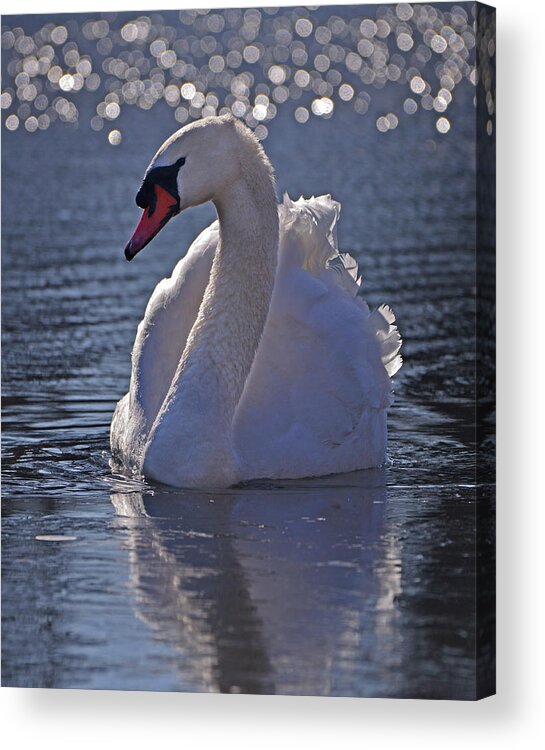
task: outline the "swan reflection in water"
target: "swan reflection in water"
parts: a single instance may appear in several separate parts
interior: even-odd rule
[[[137,615],[155,630],[159,639],[174,648],[181,690],[289,694],[376,694],[377,671],[396,667],[395,595],[400,591],[400,565],[395,538],[385,529],[386,489],[383,469],[302,482],[270,485],[262,483],[220,492],[186,491],[163,487],[140,492],[117,491],[111,495],[130,554],[130,584],[135,593]]]

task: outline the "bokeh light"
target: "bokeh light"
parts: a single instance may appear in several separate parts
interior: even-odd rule
[[[122,135],[120,131],[116,129],[109,131],[108,138],[108,140],[110,144],[116,146],[120,144],[122,140]]]
[[[371,112],[378,131],[385,134],[397,128],[402,120],[420,111],[441,134],[447,134],[456,118],[455,99],[459,85],[484,86],[490,123],[485,132],[492,133],[495,102],[485,60],[496,54],[492,31],[484,31],[479,55],[484,74],[478,82],[475,67],[476,53],[475,10],[452,4],[433,5],[400,3],[394,5],[303,8],[238,9],[97,14],[79,21],[56,24],[45,21],[35,33],[21,26],[2,26],[4,81],[1,102],[6,130],[33,133],[51,127],[84,125],[99,133],[105,124],[122,118],[131,106],[145,111],[166,105],[176,124],[227,111],[244,120],[263,140],[280,108],[289,108],[298,123],[305,124],[312,114],[326,120],[347,107],[362,117]],[[380,115],[382,89],[400,86],[397,109]],[[87,100],[92,101],[90,117],[79,118]],[[118,132],[106,129],[107,137]]]
[[[449,120],[445,117],[441,117],[437,120],[436,125],[437,131],[443,134],[447,133],[450,129],[450,124]]]

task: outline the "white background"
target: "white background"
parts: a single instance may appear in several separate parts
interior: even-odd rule
[[[543,344],[542,321],[545,243],[541,235],[545,213],[544,167],[545,107],[545,3],[541,0],[495,0],[498,11],[498,376],[499,398],[498,435],[498,696],[479,703],[276,697],[4,689],[0,693],[0,733],[5,748],[129,748],[197,747],[316,748],[377,747],[381,750],[400,746],[439,749],[484,747],[525,749],[543,745],[543,679],[544,581],[542,559],[545,494],[541,475],[545,462],[543,435]],[[2,13],[37,13],[193,7],[209,7],[201,0],[118,0],[52,1],[11,0],[1,3]],[[246,0],[210,1],[212,7],[258,5]],[[270,5],[295,5],[271,0]]]

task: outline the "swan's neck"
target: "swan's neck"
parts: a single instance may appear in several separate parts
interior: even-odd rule
[[[249,373],[264,326],[273,288],[278,242],[278,220],[275,194],[269,177],[267,185],[261,185],[258,180],[252,187],[245,179],[241,179],[215,201],[220,227],[220,239],[211,270],[210,278],[196,322],[190,334],[182,359],[182,366],[199,372],[198,376],[212,379],[217,401],[213,409],[217,410],[216,425],[220,426],[218,416],[230,425]],[[190,377],[188,372],[182,375],[183,380]]]
[[[220,239],[212,267],[209,282],[195,323],[191,331],[170,391],[151,436],[153,452],[173,450],[180,457],[180,484],[207,486],[231,484],[236,481],[236,460],[232,439],[233,417],[249,374],[265,323],[273,290],[278,244],[278,213],[273,180],[266,163],[259,160],[257,164],[214,200],[220,223]],[[162,435],[175,436],[176,445],[163,444]],[[146,457],[148,474],[151,456]]]

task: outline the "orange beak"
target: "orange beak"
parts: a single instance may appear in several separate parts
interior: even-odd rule
[[[144,248],[179,210],[179,206],[178,199],[156,183],[153,187],[154,193],[154,198],[144,210],[141,218],[133,234],[125,248],[125,257],[130,262],[140,250]]]

